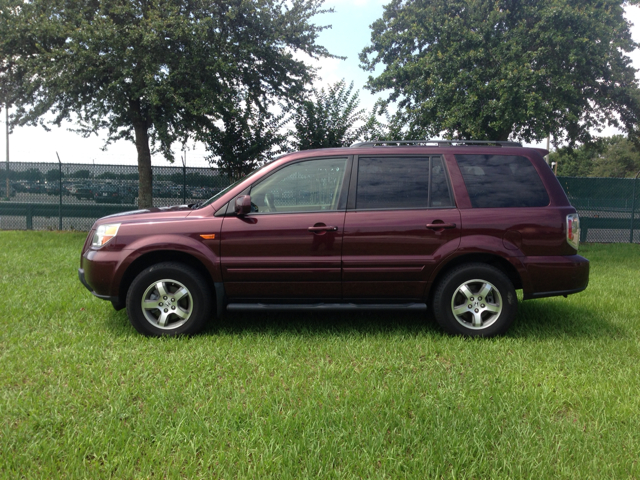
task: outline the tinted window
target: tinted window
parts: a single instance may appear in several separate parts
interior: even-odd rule
[[[356,201],[356,209],[392,209],[427,208],[429,204],[430,159],[417,157],[360,157],[358,163],[358,175]],[[432,178],[431,206],[440,207],[452,205],[442,159],[438,157],[431,158]]]
[[[430,207],[441,207],[454,206],[451,198],[442,158],[438,157],[431,157],[431,171],[430,200]]]
[[[294,163],[279,170],[251,189],[252,202],[258,207],[258,212],[295,212],[333,210],[338,209],[338,202],[342,187],[347,162],[346,158],[312,160]]]
[[[455,155],[462,174],[473,207],[480,208],[521,207],[536,207],[549,205],[549,198],[545,188],[538,174],[528,158],[517,156],[494,155]]]

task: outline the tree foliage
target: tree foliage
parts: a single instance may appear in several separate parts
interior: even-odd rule
[[[412,136],[438,136],[443,132],[449,137],[499,140],[520,139],[527,141],[541,140],[551,134],[560,141],[590,141],[592,132],[610,124],[636,135],[640,109],[634,70],[626,54],[635,48],[623,10],[624,0],[392,0],[385,8],[383,16],[372,25],[371,45],[365,48],[360,57],[363,67],[372,72],[379,64],[385,68],[378,76],[369,76],[368,87],[372,92],[390,91],[387,101],[397,103],[397,119]]]
[[[600,177],[615,177],[619,178],[630,177],[634,177],[640,169],[640,152],[635,144],[622,136],[618,135],[611,138],[608,143],[606,150],[595,158],[593,162],[593,168],[591,172],[591,176]]]
[[[64,172],[61,172],[59,168],[55,168],[47,171],[44,175],[46,182],[50,182],[59,181],[63,176],[64,178]]]
[[[293,130],[289,132],[293,140],[293,147],[297,150],[301,150],[349,146],[356,141],[368,139],[376,132],[379,125],[373,112],[369,113],[364,109],[359,109],[359,91],[353,92],[353,82],[347,87],[344,79],[326,87],[318,89],[313,88],[307,98],[299,104],[293,115]]]
[[[557,174],[563,176],[617,177],[615,178],[634,177],[640,169],[640,152],[635,143],[621,135],[613,135],[615,136],[602,138],[595,142],[588,144],[584,144],[574,148],[570,146],[563,147],[550,154],[550,161],[558,164]]]
[[[213,124],[203,133],[199,137],[206,145],[211,154],[209,161],[217,164],[224,174],[232,178],[240,178],[286,149],[287,135],[282,131],[287,119],[285,113],[275,114],[267,110],[262,110],[247,98],[237,100],[233,108],[224,112],[219,125]]]
[[[591,175],[595,158],[606,150],[606,145],[604,141],[599,141],[577,146],[564,146],[554,151],[549,154],[549,161],[551,165],[557,164],[557,175],[562,176],[585,177]]]
[[[155,149],[172,161],[171,147],[209,129],[234,112],[239,94],[264,111],[275,98],[296,98],[313,77],[314,71],[293,55],[298,50],[315,58],[331,55],[315,42],[322,28],[309,21],[315,15],[327,11],[321,9],[321,0],[0,0],[0,76],[12,85],[12,101],[18,108],[13,120],[17,124],[43,124],[43,114],[54,113],[53,124],[59,125],[67,119],[80,122],[85,136],[105,129],[109,142],[123,138],[136,144],[140,179],[139,206],[151,206],[151,154]]]

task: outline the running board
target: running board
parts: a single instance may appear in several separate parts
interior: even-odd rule
[[[343,303],[327,303],[305,304],[276,304],[254,303],[231,303],[227,305],[227,311],[263,311],[267,310],[278,311],[316,311],[320,310],[343,311],[360,311],[383,310],[396,310],[425,311],[428,306],[424,303],[383,304],[365,304]]]

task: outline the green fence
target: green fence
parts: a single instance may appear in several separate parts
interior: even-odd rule
[[[67,229],[88,230],[96,219],[106,215],[137,208],[138,175],[137,166],[35,163],[16,162],[9,164],[9,170],[0,167],[0,229]],[[617,243],[626,242],[640,243],[640,179],[558,177],[571,202],[580,213],[582,230],[581,241]],[[155,206],[175,205],[198,202],[210,197],[230,184],[230,180],[216,169],[166,166],[153,168],[153,194]],[[7,176],[9,180],[9,191],[7,196]]]
[[[0,229],[64,229],[89,230],[95,220],[103,216],[137,208],[138,182],[138,166],[39,163],[11,162],[8,171],[4,165],[0,165]],[[154,206],[178,205],[203,201],[229,185],[230,181],[215,168],[163,167],[153,167],[153,188]]]
[[[636,178],[595,178],[573,177],[558,177],[573,206],[577,209],[581,220],[581,241],[612,243],[640,243],[640,180]]]

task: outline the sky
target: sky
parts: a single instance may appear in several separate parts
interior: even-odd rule
[[[389,0],[325,0],[324,8],[332,8],[336,11],[314,18],[317,25],[332,25],[331,29],[323,30],[318,39],[318,43],[326,47],[334,55],[347,58],[344,60],[322,58],[317,64],[320,69],[316,87],[321,87],[345,79],[347,83],[354,82],[354,89],[359,91],[361,108],[371,109],[377,98],[364,89],[369,73],[361,69],[358,55],[370,42],[370,25],[383,15],[383,6]],[[109,146],[106,151],[102,150],[104,137],[94,136],[86,138],[68,130],[74,125],[65,123],[61,128],[53,126],[49,132],[40,127],[17,127],[9,137],[10,162],[57,162],[57,153],[63,163],[73,163],[131,165],[137,165],[137,153],[133,142],[119,141]],[[204,145],[189,143],[186,158],[187,167],[208,167]],[[640,43],[640,7],[628,6],[626,10],[627,18],[632,24],[632,34],[635,41]],[[0,122],[0,162],[6,161],[5,114],[3,109]],[[160,155],[154,155],[152,159],[152,165],[163,166],[171,164]],[[640,48],[630,55],[635,68],[640,70]],[[177,146],[174,153],[179,164],[183,153],[178,150],[182,147]],[[607,129],[601,135],[611,135],[617,133],[614,129]]]

